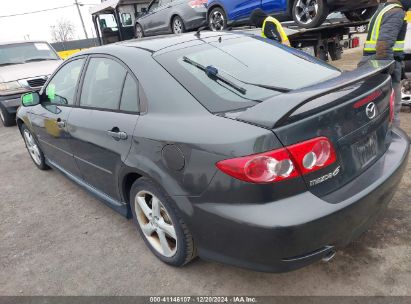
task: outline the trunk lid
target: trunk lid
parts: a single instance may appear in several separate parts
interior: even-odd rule
[[[272,129],[284,146],[288,146],[300,142],[321,136],[327,137],[332,143],[337,154],[337,162],[329,166],[303,176],[309,190],[319,196],[325,195],[341,187],[363,172],[384,154],[390,143],[390,98],[392,91],[391,78],[387,72],[393,63],[389,61],[371,62],[352,72],[344,72],[341,76],[312,87],[297,90],[274,98],[260,104],[241,114],[237,119]]]

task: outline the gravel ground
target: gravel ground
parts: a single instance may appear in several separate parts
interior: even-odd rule
[[[411,295],[411,171],[409,167],[391,204],[374,225],[354,243],[337,253],[335,259],[328,263],[320,262],[294,272],[283,274],[270,274],[254,272],[197,259],[182,269],[173,268],[161,263],[147,249],[131,222],[116,213],[55,171],[40,171],[32,164],[16,127],[6,128],[0,127],[0,295],[235,295],[242,294],[265,295]],[[345,59],[335,63],[340,67],[350,69],[355,67],[361,53],[357,51],[345,54]],[[411,135],[411,114],[406,110],[402,115],[404,129]]]

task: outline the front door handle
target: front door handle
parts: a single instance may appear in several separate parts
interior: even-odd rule
[[[60,128],[64,128],[66,127],[66,123],[65,121],[60,119],[59,117],[57,120],[57,126]]]
[[[128,137],[127,133],[119,130],[119,129],[115,127],[111,130],[107,131],[108,135],[117,140],[126,140]]]

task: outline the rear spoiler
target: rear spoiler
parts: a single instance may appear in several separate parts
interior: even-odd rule
[[[343,72],[340,76],[315,85],[295,90],[288,93],[278,95],[248,109],[237,117],[237,120],[242,121],[270,129],[282,125],[282,122],[286,119],[297,109],[306,103],[325,95],[334,92],[343,88],[357,83],[380,73],[391,73],[393,67],[394,61],[388,60],[370,60],[362,65],[354,71],[347,72]]]

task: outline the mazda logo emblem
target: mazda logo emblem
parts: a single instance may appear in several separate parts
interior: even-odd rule
[[[366,107],[366,113],[367,117],[371,120],[372,119],[376,116],[376,106],[374,102],[369,103]]]

